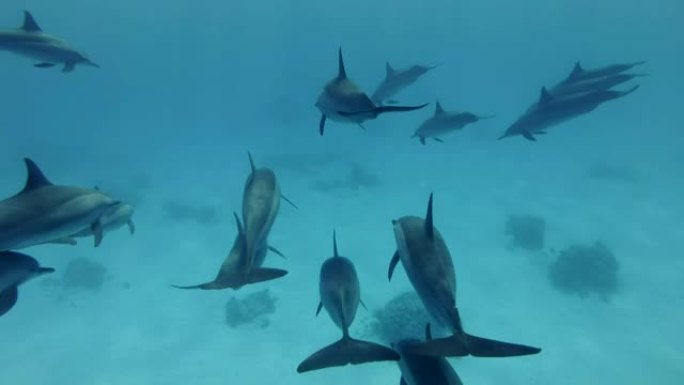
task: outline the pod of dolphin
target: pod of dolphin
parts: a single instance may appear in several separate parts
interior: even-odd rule
[[[470,335],[465,331],[456,301],[456,275],[451,255],[444,239],[433,221],[433,197],[431,193],[425,217],[405,216],[392,221],[397,248],[389,263],[388,276],[390,280],[400,262],[426,310],[434,321],[450,333],[445,337],[433,339],[429,323],[425,329],[425,340],[408,339],[393,342],[391,347],[352,338],[349,329],[362,302],[361,288],[353,261],[339,254],[336,235],[333,231],[333,255],[322,263],[319,280],[320,301],[315,315],[325,309],[333,322],[342,332],[341,339],[317,351],[301,362],[297,369],[300,373],[332,367],[381,361],[398,361],[403,385],[453,385],[463,383],[445,358],[462,356],[501,357],[532,355],[539,353],[540,348]],[[34,258],[16,251],[27,247],[49,243],[75,245],[76,238],[93,237],[95,248],[100,245],[106,232],[127,226],[132,235],[136,230],[132,220],[134,207],[111,197],[97,188],[85,188],[53,184],[32,159],[24,158],[28,176],[21,192],[0,202],[0,317],[16,306],[19,286],[34,278],[54,272],[52,268],[41,266]],[[239,289],[243,286],[273,280],[287,275],[288,271],[263,266],[268,251],[283,257],[280,251],[269,245],[268,238],[283,200],[298,208],[282,194],[275,173],[269,168],[257,168],[249,153],[251,170],[244,185],[241,216],[233,211],[237,232],[231,248],[213,280],[187,286],[171,285],[176,288],[208,290]],[[549,89],[542,87],[540,97],[498,139],[519,135],[532,142],[552,127],[593,111],[605,102],[623,97],[635,91],[638,85],[624,91],[612,90],[616,86],[645,75],[625,73],[644,61],[586,70],[578,62],[567,77]],[[315,104],[320,112],[319,134],[324,135],[327,120],[361,126],[385,113],[416,111],[428,105],[400,106],[394,97],[437,66],[414,66],[397,70],[386,62],[386,75],[370,97],[348,77],[340,47],[337,75],[325,84]],[[36,68],[49,68],[60,64],[63,72],[72,72],[77,64],[100,67],[63,40],[45,33],[26,10],[21,28],[0,30],[0,48],[36,60]],[[494,118],[468,112],[446,111],[437,100],[433,115],[420,125],[413,135],[424,145],[428,139],[441,142],[443,136],[480,120]]]

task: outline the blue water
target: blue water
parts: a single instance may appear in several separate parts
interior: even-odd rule
[[[390,220],[405,215],[423,215],[429,192],[435,192],[435,222],[446,239],[456,267],[458,304],[467,328],[475,334],[543,347],[540,355],[505,359],[465,358],[449,360],[466,384],[679,384],[684,373],[684,283],[684,201],[682,116],[684,5],[680,0],[632,1],[404,1],[167,1],[5,1],[0,4],[0,29],[20,26],[24,8],[31,11],[43,29],[82,49],[103,68],[77,67],[73,73],[34,68],[32,60],[0,51],[0,197],[15,195],[25,181],[24,156],[36,160],[54,183],[83,186],[99,185],[136,205],[136,234],[121,230],[108,234],[98,249],[86,238],[77,247],[49,245],[22,250],[61,273],[76,256],[98,261],[109,273],[100,291],[70,291],[37,279],[22,286],[18,305],[0,320],[0,384],[100,385],[277,383],[284,384],[397,384],[400,374],[395,363],[377,363],[296,374],[297,363],[341,335],[326,315],[315,318],[320,263],[332,254],[331,230],[337,229],[340,252],[355,262],[368,311],[360,309],[351,333],[361,336],[374,311],[411,286],[400,266],[391,284],[386,281],[387,266],[396,246]],[[384,75],[386,59],[398,68],[415,64],[440,65],[399,96],[406,105],[440,101],[445,108],[497,115],[425,146],[409,137],[434,108],[403,114],[387,114],[365,124],[367,129],[328,121],[325,137],[318,136],[319,111],[313,105],[324,83],[337,74],[337,47],[343,47],[348,75],[369,94]],[[284,194],[297,203],[299,211],[283,204],[269,240],[289,258],[268,257],[267,265],[289,270],[287,277],[235,291],[177,291],[168,285],[198,283],[213,276],[236,235],[231,213],[240,209],[243,184],[249,173],[248,150],[259,166],[275,169]],[[649,60],[637,72],[647,73],[636,93],[599,107],[595,112],[554,128],[535,144],[519,137],[495,140],[538,96],[540,87],[564,78],[578,59],[589,69],[619,62]],[[602,240],[619,258],[621,288],[610,301],[561,293],[550,285],[545,271],[552,257],[509,248],[503,229],[507,215],[523,213],[545,217],[548,248],[558,249]],[[269,328],[229,328],[224,321],[224,306],[228,297],[267,289],[278,299]],[[171,219],[164,209],[166,202],[215,207],[220,219],[214,225]],[[343,178],[354,163],[378,178],[378,186],[321,190],[320,182]],[[638,182],[587,178],[587,171],[597,164],[613,164],[639,174]]]

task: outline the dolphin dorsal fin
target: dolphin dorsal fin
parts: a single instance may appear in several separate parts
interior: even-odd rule
[[[582,73],[584,72],[584,70],[579,61],[577,61],[573,69],[568,77],[570,80],[576,77]]]
[[[337,245],[336,236],[336,232],[334,229],[333,234],[333,241],[334,257],[339,257],[338,249]]]
[[[248,152],[248,156],[250,164],[252,174],[256,169],[252,156],[250,152]]]
[[[41,170],[35,162],[28,158],[24,159],[27,169],[27,178],[25,186],[22,192],[30,191],[36,189],[47,186],[53,185],[45,176]]]
[[[244,233],[244,228],[237,213],[235,212],[233,212],[234,217],[236,222],[236,225],[238,229],[238,235],[243,235]]]
[[[28,32],[41,32],[42,30],[33,17],[30,12],[26,11],[24,11],[24,21],[22,26],[21,29]]]
[[[390,77],[395,73],[395,69],[391,66],[389,62],[386,62],[386,77]]]
[[[435,110],[435,114],[433,115],[439,115],[444,113],[445,112],[441,105],[439,101],[437,101],[436,104]]]
[[[425,221],[425,229],[426,233],[430,240],[434,238],[433,212],[433,193],[431,193],[429,199],[427,211]]]
[[[347,78],[346,72],[344,64],[343,56],[341,46],[338,51],[338,79],[343,79]]]
[[[546,88],[547,87],[542,87],[540,93],[539,104],[545,104],[551,101],[553,98]]]

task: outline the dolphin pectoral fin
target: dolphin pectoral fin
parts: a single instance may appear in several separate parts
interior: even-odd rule
[[[133,221],[129,219],[127,222],[127,225],[129,229],[129,231],[131,235],[135,234],[136,229],[135,225]]]
[[[288,274],[286,270],[271,268],[265,268],[261,267],[257,268],[256,267],[251,269],[246,278],[246,283],[255,283],[267,281],[279,278]]]
[[[285,196],[281,194],[281,199],[282,199],[288,203],[293,207],[298,210],[299,209],[297,205],[296,205],[289,199]]]
[[[215,289],[215,283],[213,280],[212,282],[202,283],[204,284],[186,286],[174,285],[172,283],[171,287],[179,289],[197,289],[208,290]]]
[[[424,145],[426,144],[426,138],[422,136],[420,136],[419,139],[421,144]]]
[[[361,123],[358,123],[358,125],[363,131],[367,131],[366,127]]]
[[[445,143],[443,139],[435,137],[434,136],[433,140],[440,143]]]
[[[71,62],[66,62],[62,70],[63,73],[68,73],[72,72],[75,68],[75,63]]]
[[[34,65],[34,67],[39,68],[50,68],[55,66],[56,65],[55,63],[43,62],[42,63],[38,63]]]
[[[17,285],[14,285],[0,292],[0,317],[6,313],[13,308],[17,301],[18,296],[18,292]]]
[[[277,255],[284,259],[287,259],[285,255],[277,249],[275,247],[269,246],[268,245],[267,249]]]
[[[39,275],[43,275],[52,273],[56,272],[54,268],[46,267],[39,267],[36,273],[37,277]]]
[[[465,343],[454,336],[444,337],[446,338],[433,339],[413,345],[408,348],[410,353],[413,354],[430,356],[451,357],[460,357],[469,355],[468,349]]]
[[[465,334],[467,348],[470,355],[480,357],[505,357],[529,355],[537,354],[541,352],[541,348],[533,347],[524,345],[505,342]]]
[[[407,384],[404,378],[403,379],[403,375],[400,379],[400,385],[407,385]]]
[[[94,238],[94,247],[98,247],[101,243],[103,238],[103,228],[100,220],[98,220],[91,225],[91,230],[93,234]]]
[[[360,302],[359,302],[362,307],[367,311],[368,311],[368,309],[366,305],[363,300],[360,299]]]
[[[320,313],[323,307],[322,301],[321,303],[319,300],[319,303],[317,307],[316,314],[314,315],[318,316]]]
[[[325,127],[326,120],[327,118],[325,114],[321,114],[321,117],[319,123],[319,132],[320,136],[323,136]]]
[[[355,111],[351,112],[347,111],[337,111],[338,114],[342,116],[348,117],[360,115],[372,115],[376,117],[381,114],[389,112],[405,112],[417,110],[425,107],[430,103],[426,103],[418,106],[379,106],[371,110]]]
[[[398,251],[395,251],[395,252],[391,260],[388,271],[388,281],[391,281],[394,271],[396,267],[400,260],[400,255]]]
[[[77,240],[71,237],[65,237],[42,243],[45,244],[54,244],[73,245],[77,245]]]
[[[343,337],[342,339],[316,352],[303,361],[297,368],[297,372],[301,373],[331,367],[345,366],[349,364],[355,365],[369,362],[386,361],[396,361],[400,359],[399,354],[391,349],[381,345],[365,341],[353,339],[350,337]]]
[[[536,137],[535,139],[531,132],[527,131],[523,131],[522,134],[522,136],[526,139],[530,141],[536,141]]]

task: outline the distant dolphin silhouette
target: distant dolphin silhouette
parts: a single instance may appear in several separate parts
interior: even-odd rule
[[[328,82],[324,87],[315,105],[321,112],[321,116],[319,124],[319,131],[320,135],[324,135],[325,123],[328,118],[332,120],[340,122],[357,124],[363,128],[362,123],[376,118],[381,114],[388,112],[401,112],[417,110],[427,106],[427,104],[409,107],[405,106],[378,106],[351,80],[347,76],[344,64],[341,47],[338,52],[338,72],[337,76]]]
[[[443,109],[439,101],[437,100],[434,115],[421,124],[412,137],[418,137],[422,144],[426,144],[426,138],[431,138],[436,141],[442,142],[441,136],[463,128],[467,125],[478,121],[482,119],[488,119],[494,116],[480,116],[467,112],[448,112]]]
[[[317,316],[324,307],[333,321],[342,331],[343,335],[340,340],[318,351],[306,359],[298,366],[297,371],[301,373],[324,368],[377,361],[399,360],[399,355],[391,349],[375,343],[354,339],[349,334],[349,327],[354,320],[358,306],[361,302],[360,293],[360,286],[354,265],[350,260],[339,255],[337,245],[335,233],[333,233],[333,244],[334,254],[323,263],[320,274],[319,290],[321,302],[319,304],[316,314]]]
[[[382,82],[377,87],[370,99],[377,105],[382,105],[395,95],[416,82],[421,77],[428,72],[437,66],[426,66],[416,65],[403,69],[396,69],[391,66],[389,62],[386,62],[386,75]]]
[[[16,29],[0,30],[0,50],[5,50],[30,58],[40,61],[33,66],[40,68],[48,68],[59,64],[63,65],[62,71],[67,73],[73,71],[76,65],[87,65],[92,67],[101,68],[97,64],[93,62],[83,54],[63,40],[59,38],[44,33],[33,17],[28,11],[24,11],[24,21],[22,27]]]
[[[626,91],[602,90],[578,94],[564,95],[557,97],[552,96],[543,86],[541,90],[539,101],[530,107],[525,114],[520,117],[500,136],[498,140],[513,136],[520,135],[531,141],[536,141],[534,135],[545,134],[547,129],[569,120],[593,111],[603,103],[626,96],[637,90],[639,86],[637,85]]]

